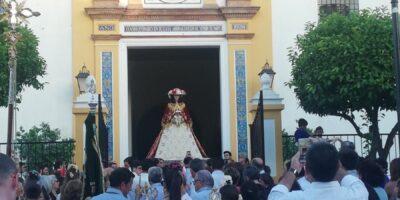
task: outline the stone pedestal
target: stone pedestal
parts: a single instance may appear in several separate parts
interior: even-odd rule
[[[265,73],[260,75],[263,94],[264,121],[264,148],[265,156],[264,160],[266,165],[268,165],[271,169],[271,177],[277,178],[283,174],[283,161],[282,140],[282,136],[281,129],[282,131],[281,118],[281,112],[284,108],[284,105],[282,103],[283,98],[280,98],[270,87],[271,80],[269,76]],[[257,92],[250,101],[250,111],[253,117],[256,115],[257,107],[259,102],[260,92]]]

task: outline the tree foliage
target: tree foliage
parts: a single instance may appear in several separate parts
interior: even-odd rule
[[[307,23],[304,35],[297,35],[295,46],[289,49],[289,59],[293,67],[292,72],[292,79],[288,84],[293,90],[300,101],[300,105],[306,112],[322,116],[331,115],[346,119],[352,124],[359,136],[366,138],[368,134],[361,131],[361,126],[367,126],[372,138],[370,156],[375,157],[377,152],[382,157],[386,158],[393,143],[393,137],[397,130],[396,125],[392,130],[387,143],[384,148],[380,139],[379,122],[382,111],[393,110],[395,106],[395,80],[392,61],[393,50],[392,41],[392,28],[390,14],[383,8],[373,10],[364,10],[359,13],[354,12],[348,15],[332,14],[324,17],[317,23]],[[361,125],[355,123],[355,112],[360,112],[365,122]]]
[[[73,139],[61,139],[59,129],[51,129],[49,124],[44,122],[38,127],[34,126],[26,132],[21,126],[16,135],[16,141],[15,148],[18,155],[22,161],[25,161],[29,168],[38,170],[42,166],[46,166],[50,168],[56,160],[61,160],[66,161],[70,164],[74,155],[75,144]]]
[[[18,27],[17,30],[21,35],[21,39],[17,44],[17,85],[16,89],[17,95],[17,102],[21,102],[21,96],[17,94],[19,94],[24,88],[28,87],[32,87],[36,89],[43,89],[45,82],[38,80],[39,77],[43,77],[46,73],[46,63],[44,59],[39,55],[38,48],[38,38],[33,34],[32,30],[26,27]],[[5,22],[1,22],[0,25],[0,92],[0,106],[7,106],[8,98],[9,77],[8,56],[8,45],[6,41],[3,33],[8,30],[7,24]]]

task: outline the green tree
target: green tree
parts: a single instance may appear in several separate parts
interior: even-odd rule
[[[57,160],[61,160],[66,161],[69,163],[71,162],[74,155],[75,144],[73,139],[61,139],[59,129],[51,129],[49,123],[42,122],[40,127],[34,126],[26,132],[21,126],[16,135],[16,143],[15,148],[21,160],[26,162],[30,169],[38,169],[43,166],[51,167],[53,163]]]
[[[282,139],[283,155],[283,159],[284,161],[289,160],[295,155],[298,150],[298,148],[295,141],[294,137],[290,137],[288,133],[284,128],[281,132],[282,134]]]
[[[38,80],[38,77],[43,77],[46,73],[46,63],[44,59],[39,55],[38,48],[38,38],[33,34],[32,30],[26,27],[18,27],[17,30],[21,35],[21,39],[17,44],[17,85],[16,89],[17,97],[17,102],[21,102],[21,96],[17,94],[19,94],[24,88],[28,87],[32,87],[36,89],[43,89],[45,82]],[[9,72],[8,61],[8,45],[6,41],[3,33],[8,30],[7,23],[1,21],[0,26],[0,94],[0,106],[5,107],[8,103]]]
[[[373,10],[363,10],[359,13],[351,13],[347,15],[334,14],[322,17],[318,23],[308,23],[305,28],[306,34],[296,36],[296,42],[294,47],[289,48],[289,59],[293,68],[291,73],[293,78],[287,83],[294,91],[300,102],[300,106],[307,112],[321,116],[331,115],[340,117],[350,122],[359,136],[365,138],[371,138],[371,147],[369,156],[374,157],[378,156],[386,159],[397,131],[397,124],[393,127],[384,147],[380,136],[379,123],[384,117],[382,111],[395,110],[395,81],[392,60],[393,51],[392,42],[392,30],[390,14],[383,8]],[[355,115],[361,115],[364,124],[356,124]],[[369,132],[362,132],[361,126],[368,127]]]

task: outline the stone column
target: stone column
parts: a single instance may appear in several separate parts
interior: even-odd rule
[[[265,69],[260,73],[261,85],[261,89],[263,92],[264,121],[264,146],[265,156],[264,160],[266,165],[268,165],[271,169],[271,176],[276,178],[283,174],[283,163],[282,140],[282,136],[281,129],[282,131],[281,118],[281,112],[284,108],[284,105],[282,103],[283,98],[280,98],[278,94],[274,92],[271,88],[272,79],[270,75],[268,75]],[[253,97],[250,102],[250,111],[254,117],[255,115],[259,99],[260,92],[257,92]]]

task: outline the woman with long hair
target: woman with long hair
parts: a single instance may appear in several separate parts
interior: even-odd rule
[[[186,192],[186,182],[182,172],[182,165],[181,167],[179,163],[172,162],[170,165],[165,171],[164,178],[164,189],[165,187],[164,198],[166,200],[191,200],[191,199]]]

